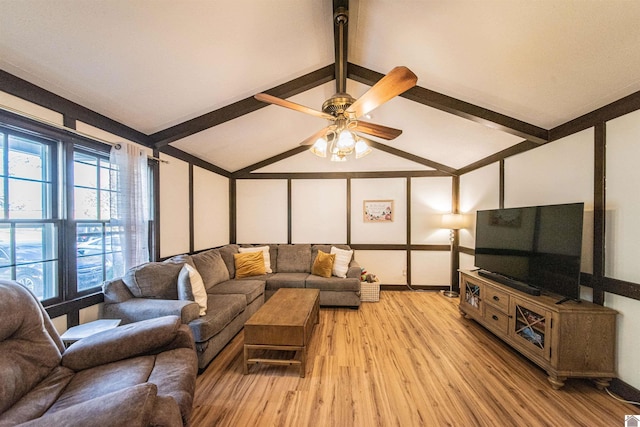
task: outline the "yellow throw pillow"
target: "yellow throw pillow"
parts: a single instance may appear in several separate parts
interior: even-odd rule
[[[333,265],[335,260],[336,254],[328,254],[324,252],[319,250],[313,265],[312,268],[312,274],[323,277],[331,277],[332,273]]]
[[[259,251],[260,252],[247,252],[234,254],[234,260],[236,272],[235,278],[240,278],[261,275],[266,274],[263,252]]]

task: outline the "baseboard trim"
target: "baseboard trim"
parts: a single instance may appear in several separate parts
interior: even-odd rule
[[[636,402],[640,402],[640,391],[632,386],[617,378],[614,378],[611,382],[609,390],[624,400]],[[635,406],[640,408],[640,405],[635,405]]]

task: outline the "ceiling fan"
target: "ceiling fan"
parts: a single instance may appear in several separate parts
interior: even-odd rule
[[[355,99],[346,92],[347,39],[348,11],[346,7],[338,6],[334,13],[334,27],[336,62],[336,93],[324,102],[320,111],[264,93],[254,95],[257,100],[280,106],[328,120],[330,124],[303,141],[300,145],[312,145],[311,151],[322,158],[330,154],[331,161],[346,161],[347,156],[355,152],[355,157],[360,158],[370,153],[371,149],[367,143],[367,139],[358,134],[364,134],[388,140],[396,139],[403,131],[359,119],[389,100],[415,86],[417,82],[417,76],[405,66],[396,67],[381,79],[359,98]]]

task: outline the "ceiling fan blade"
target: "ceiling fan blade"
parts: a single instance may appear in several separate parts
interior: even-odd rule
[[[335,117],[327,113],[321,112],[305,106],[289,101],[264,93],[260,93],[254,96],[254,98],[260,101],[280,106],[315,116],[321,118],[329,120],[335,120]]]
[[[318,138],[324,136],[328,129],[324,128],[319,131],[315,133],[311,136],[301,142],[299,145],[304,146],[308,146],[314,144]]]
[[[368,113],[398,95],[415,86],[417,82],[417,76],[406,67],[400,65],[392,70],[374,85],[363,95],[354,102],[346,111],[355,115],[355,117],[360,117]]]
[[[388,140],[391,140],[396,138],[402,134],[402,130],[388,127],[381,125],[362,121],[358,120],[357,125],[354,130],[357,132],[365,133],[366,134]]]

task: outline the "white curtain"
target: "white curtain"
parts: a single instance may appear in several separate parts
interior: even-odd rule
[[[111,181],[112,188],[115,192],[115,203],[111,203],[111,222],[114,233],[113,237],[119,240],[122,251],[123,263],[114,262],[114,277],[118,277],[124,274],[129,268],[149,261],[148,239],[149,199],[147,153],[134,144],[124,142],[112,147],[110,154],[110,161],[113,166]],[[123,269],[117,272],[116,269]]]

